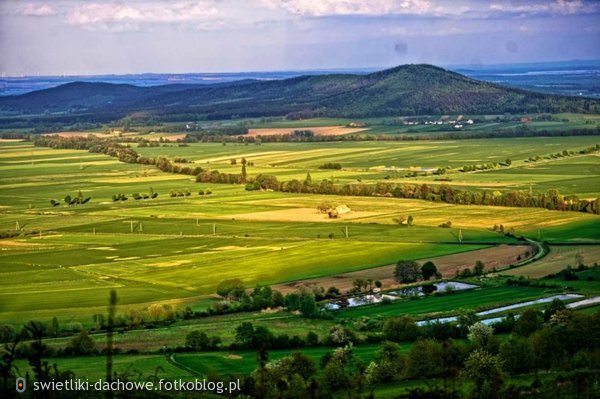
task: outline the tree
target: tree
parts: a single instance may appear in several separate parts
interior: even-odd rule
[[[314,295],[310,294],[306,294],[302,296],[300,303],[300,310],[302,314],[306,317],[312,317],[318,313],[318,308],[315,299]]]
[[[376,356],[376,360],[375,367],[370,365],[371,371],[371,375],[367,378],[373,383],[390,382],[400,378],[404,364],[404,359],[401,355],[399,346],[395,343],[386,341],[382,344],[380,349]]]
[[[158,321],[165,316],[165,311],[164,307],[160,304],[153,304],[149,306],[148,311],[149,316],[156,322]]]
[[[337,345],[342,345],[347,344],[353,341],[355,337],[352,331],[340,325],[336,325],[331,328],[329,334],[329,339],[332,344]]]
[[[483,275],[485,267],[485,265],[481,260],[477,260],[475,263],[473,271],[474,274],[480,276],[478,275]]]
[[[209,348],[210,341],[208,335],[204,332],[194,330],[187,334],[185,340],[185,346],[195,351],[205,350]]]
[[[467,336],[475,348],[479,349],[488,350],[491,342],[493,338],[493,327],[484,324],[480,322],[477,322],[469,327],[468,330],[469,332]]]
[[[421,272],[424,280],[428,280],[432,277],[436,275],[438,271],[436,265],[431,261],[426,261],[421,268]]]
[[[552,318],[552,316],[558,312],[566,309],[566,307],[564,303],[558,299],[554,299],[545,309],[543,314],[544,316],[544,321],[547,322]]]
[[[59,324],[58,320],[56,316],[54,316],[52,320],[51,329],[50,331],[52,335],[57,336],[59,331]]]
[[[235,299],[233,300],[239,299],[245,291],[243,282],[239,279],[229,279],[223,281],[218,285],[216,290],[217,294],[226,299]]]
[[[463,375],[474,383],[474,397],[479,398],[498,398],[499,390],[503,382],[503,376],[498,358],[481,349],[477,349],[471,353],[465,362],[463,371]]]
[[[332,286],[328,288],[325,294],[325,297],[328,298],[336,298],[340,296],[340,292],[338,288],[333,286]]]
[[[307,334],[306,338],[306,342],[308,346],[318,346],[319,342],[319,336],[315,333],[313,331],[309,331]]]
[[[505,163],[508,167],[509,166],[512,164],[512,160],[509,158],[508,157],[505,161]]]
[[[245,183],[247,178],[246,164],[245,161],[242,165],[241,173],[242,179],[242,183]]]
[[[75,335],[69,342],[66,349],[70,353],[76,355],[90,355],[96,353],[95,342],[88,334],[86,330],[81,330],[79,334]]]
[[[249,347],[251,346],[254,334],[254,325],[249,322],[242,322],[235,330],[235,342],[242,347]]]
[[[355,291],[361,292],[363,289],[363,287],[366,288],[368,284],[366,279],[362,278],[355,278],[354,280],[353,278],[352,284]]]
[[[443,352],[441,343],[432,339],[420,339],[415,342],[408,355],[408,375],[412,378],[416,378],[435,377],[441,375],[443,368]]]
[[[422,276],[417,262],[410,260],[399,260],[395,268],[395,277],[398,282],[403,283],[413,283],[419,280]]]
[[[4,325],[0,325],[0,342],[9,342],[15,339],[16,335],[16,331],[14,327],[12,325],[8,324],[2,324]]]
[[[396,342],[413,341],[418,337],[419,331],[418,327],[413,319],[408,316],[404,316],[397,318],[391,318],[386,320],[383,327],[383,331],[384,337],[388,340]]]
[[[524,337],[527,337],[532,334],[542,326],[542,319],[538,311],[532,309],[528,309],[523,312],[519,318],[515,323],[513,332]]]
[[[307,172],[305,180],[305,184],[308,185],[312,184],[312,178],[310,172]]]
[[[414,221],[413,216],[411,215],[409,215],[407,219],[407,224],[408,226],[412,226]]]
[[[325,202],[321,202],[318,206],[317,204],[317,210],[321,213],[326,213],[331,209],[334,207],[329,203]]]
[[[527,372],[531,369],[533,363],[532,348],[526,339],[516,336],[512,336],[511,338],[500,345],[499,352],[499,358],[502,362],[502,366],[504,370],[511,374],[519,374]]]

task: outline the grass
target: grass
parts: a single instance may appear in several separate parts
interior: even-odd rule
[[[540,260],[527,265],[501,272],[502,274],[514,276],[523,276],[531,278],[541,278],[551,274],[557,273],[569,266],[576,267],[579,255],[585,264],[592,264],[600,258],[600,246],[596,245],[565,245],[563,246],[550,246],[550,251],[548,255]]]
[[[538,209],[455,205],[408,199],[327,196],[245,191],[242,185],[198,184],[189,176],[162,173],[153,167],[120,163],[111,157],[79,151],[36,148],[25,142],[0,142],[0,231],[17,235],[0,241],[0,324],[9,323],[18,327],[29,320],[49,321],[56,316],[63,332],[93,327],[93,314],[105,314],[110,289],[118,292],[117,316],[123,319],[132,309],[143,310],[154,303],[168,304],[179,310],[187,306],[197,311],[213,305],[215,286],[225,278],[241,278],[248,287],[330,276],[395,263],[399,258],[418,259],[461,253],[500,244],[519,244],[519,240],[493,232],[490,227],[501,224],[531,238],[553,244],[549,255],[536,262],[502,273],[538,277],[560,270],[580,252],[587,264],[600,260],[599,245],[574,245],[600,243],[600,218],[594,215]],[[407,169],[451,167],[449,185],[476,190],[558,190],[588,198],[600,193],[598,157],[592,154],[530,164],[523,161],[528,157],[587,147],[598,143],[598,136],[581,137],[397,142],[283,143],[251,145],[197,143],[186,147],[171,146],[138,148],[146,156],[184,157],[195,161],[198,166],[239,174],[241,156],[255,163],[247,169],[249,174],[266,173],[276,175],[280,180],[303,179],[309,171],[314,181],[333,179],[337,184],[384,181],[438,184],[431,175],[406,178]],[[185,345],[186,334],[196,330],[219,336],[227,346],[234,341],[235,327],[246,321],[267,327],[275,334],[304,335],[315,331],[323,341],[334,324],[352,325],[352,321],[363,317],[382,318],[410,315],[417,319],[460,313],[463,309],[481,310],[550,295],[551,289],[497,285],[497,278],[474,290],[333,312],[333,319],[309,319],[286,312],[250,312],[181,320],[154,328],[150,322],[115,334],[115,345],[121,352],[138,351],[142,354],[119,354],[114,357],[115,371],[143,381],[153,377],[173,379],[229,374],[246,376],[256,368],[255,351],[176,353],[171,360],[158,351]],[[104,356],[48,359],[62,370],[72,370],[78,378],[104,378]],[[347,124],[348,120],[319,119],[307,121],[275,121],[256,124],[265,127],[293,127]],[[455,169],[466,164],[503,161],[511,157],[514,167],[474,173],[458,173]],[[598,283],[583,280],[570,282],[554,281],[564,290],[598,296]],[[421,380],[377,387],[377,397],[391,397],[423,384]],[[333,221],[316,211],[317,204],[348,205],[352,213]],[[150,191],[150,187],[160,194],[155,200],[112,202],[112,194]],[[60,200],[79,191],[93,199],[87,205],[50,207],[50,199]],[[356,346],[355,353],[366,364],[376,356],[377,345]],[[408,128],[382,125],[374,119],[371,132],[405,134]],[[300,350],[317,361],[331,348],[319,347]],[[71,338],[67,336],[44,340],[51,348],[63,348]],[[392,219],[412,215],[415,226],[399,227]],[[322,170],[317,167],[326,162],[342,162],[341,171]],[[105,333],[90,334],[100,351],[106,343]],[[291,354],[292,349],[269,351],[270,361]],[[169,198],[169,191],[189,189],[190,197]],[[491,121],[476,128],[491,130],[510,125]],[[30,369],[25,359],[17,362],[20,373]],[[576,311],[587,313],[599,310],[598,305]],[[198,195],[199,190],[211,189],[212,195]],[[453,228],[437,227],[450,220]],[[382,167],[397,167],[399,171],[386,170]],[[558,128],[559,123],[543,127]]]
[[[55,315],[64,323],[80,322],[89,327],[92,313],[103,312],[110,289],[117,289],[123,313],[130,307],[143,308],[154,302],[201,309],[213,303],[209,296],[222,279],[239,277],[248,285],[278,283],[331,275],[395,263],[399,258],[419,259],[467,251],[516,240],[490,231],[493,224],[502,224],[534,238],[539,233],[548,241],[598,240],[598,217],[581,213],[529,209],[458,205],[388,198],[342,197],[246,191],[239,185],[197,184],[188,176],[162,173],[153,167],[120,163],[111,157],[79,151],[36,148],[24,142],[2,143],[0,154],[0,229],[8,233],[20,227],[20,237],[0,241],[0,319],[18,324],[33,318],[49,320]],[[296,176],[302,179],[309,169],[315,181],[339,172],[312,169],[327,161],[340,161],[348,168],[333,178],[343,180],[365,175],[380,176],[369,168],[379,165],[422,166],[446,164],[450,158],[459,166],[471,159],[502,159],[512,150],[513,158],[554,151],[559,147],[578,148],[595,143],[595,136],[543,140],[523,139],[517,149],[512,139],[423,142],[278,143],[258,146],[195,144],[185,147],[155,147],[138,149],[145,155],[183,156],[214,168],[236,169],[228,163],[230,158],[245,156],[256,163],[250,174],[264,170],[284,178]],[[316,211],[318,203],[347,204],[353,211],[341,219],[331,220]],[[113,202],[111,196],[118,193],[148,192],[151,186],[160,195],[156,200]],[[87,205],[51,207],[49,201],[79,192],[93,198]],[[412,215],[416,225],[409,228],[394,225],[393,217]],[[169,198],[168,191],[189,189],[193,195],[183,198]],[[211,189],[213,195],[198,196],[198,189]],[[453,229],[436,227],[451,219]],[[459,229],[464,242],[458,243]],[[33,231],[43,234],[25,235]]]

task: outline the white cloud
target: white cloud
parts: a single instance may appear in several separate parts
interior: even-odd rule
[[[517,0],[496,2],[491,4],[474,0],[450,1],[436,0],[281,0],[261,0],[262,4],[273,9],[280,9],[294,15],[309,17],[348,16],[355,15],[370,16],[401,15],[447,17],[485,18],[505,14],[519,14],[523,16],[539,14],[565,15],[594,13],[600,11],[600,1],[566,0],[543,1]]]
[[[513,13],[525,15],[530,14],[559,14],[563,15],[584,14],[594,13],[600,11],[600,4],[597,2],[586,2],[579,0],[554,0],[556,1],[538,3],[532,2],[529,4],[525,3],[521,4],[512,3],[508,4],[504,3],[500,4],[496,3],[490,5],[490,11],[500,13]]]
[[[67,12],[66,19],[69,24],[92,28],[95,23],[99,26],[122,25],[138,26],[142,24],[173,23],[197,23],[209,20],[215,17],[219,12],[212,2],[204,1],[199,2],[185,1],[155,2],[134,3],[98,2],[86,3],[72,7]]]
[[[368,1],[362,0],[262,0],[263,5],[273,8],[280,8],[290,13],[303,16],[318,17],[340,15],[365,15],[369,16],[399,14],[406,14],[419,15],[436,13],[442,10],[441,7],[434,6],[430,0],[372,0]]]
[[[41,4],[37,5],[32,3],[27,3],[22,10],[22,14],[28,16],[46,16],[55,15],[57,12],[53,7],[47,4]]]

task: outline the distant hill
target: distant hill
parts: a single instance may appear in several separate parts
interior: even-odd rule
[[[0,97],[0,111],[5,115],[38,115],[42,118],[81,116],[80,120],[91,121],[123,116],[135,112],[141,112],[162,119],[182,120],[191,119],[220,119],[236,117],[281,116],[379,117],[384,116],[467,113],[472,114],[486,114],[536,112],[567,112],[600,113],[600,101],[596,99],[551,95],[510,88],[479,81],[430,65],[404,65],[374,73],[357,75],[351,74],[315,75],[268,81],[250,80],[209,85],[168,85],[147,87],[119,84],[77,82],[16,96]]]

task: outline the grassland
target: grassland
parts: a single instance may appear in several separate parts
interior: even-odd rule
[[[374,182],[378,181],[441,184],[429,171],[439,168],[448,169],[447,176],[451,179],[442,183],[473,190],[529,190],[545,192],[550,189],[556,189],[565,194],[575,194],[585,198],[596,198],[600,193],[600,185],[597,156],[576,156],[563,159],[548,159],[533,163],[524,162],[530,157],[545,156],[566,150],[575,151],[599,144],[597,136],[579,136],[575,137],[486,139],[398,142],[270,143],[255,145],[209,143],[191,144],[187,147],[142,147],[137,150],[142,154],[148,156],[184,157],[203,167],[230,173],[239,173],[241,167],[239,162],[242,157],[253,162],[253,166],[247,168],[250,176],[261,173],[275,175],[280,180],[303,179],[309,171],[313,180],[332,179],[338,183]],[[501,167],[493,170],[465,173],[457,172],[462,166],[494,162],[503,163],[508,157],[512,160],[512,168]],[[343,166],[343,170],[323,170],[318,167],[324,164],[337,162]],[[416,171],[417,176],[409,178],[405,175]],[[231,158],[238,161],[236,165],[231,165]]]
[[[600,259],[600,247],[596,246],[578,245],[574,246],[570,245],[563,246],[551,246],[549,254],[544,258],[538,261],[525,266],[505,271],[502,274],[514,276],[524,276],[532,278],[541,278],[551,274],[555,274],[561,271],[567,266],[577,267],[580,260],[585,264],[592,264]]]
[[[90,315],[102,311],[109,289],[118,289],[121,305],[144,307],[153,302],[203,309],[212,302],[210,295],[220,280],[239,276],[248,286],[289,282],[390,265],[400,258],[422,259],[475,250],[498,244],[514,244],[518,241],[491,231],[493,224],[502,224],[534,238],[540,233],[545,240],[599,240],[598,217],[579,213],[513,208],[453,205],[414,200],[290,194],[270,192],[248,192],[236,185],[198,184],[187,176],[163,173],[149,166],[123,164],[107,156],[80,151],[36,148],[25,142],[1,142],[0,147],[0,230],[17,236],[0,241],[0,317],[5,321],[20,323],[35,317],[46,321],[57,315],[61,320],[90,322]],[[353,179],[371,174],[373,165],[431,166],[455,162],[456,166],[479,159],[501,160],[510,153],[521,158],[565,147],[575,149],[596,143],[595,137],[545,139],[541,147],[538,139],[523,139],[516,150],[509,140],[411,143],[277,143],[258,146],[195,144],[185,147],[138,148],[145,155],[183,156],[209,167],[234,171],[229,158],[243,156],[255,163],[248,174],[267,172],[282,178],[303,177],[309,170],[315,179],[344,174]],[[315,211],[320,202],[349,205],[353,212],[334,221]],[[93,198],[87,205],[51,207],[49,201],[80,192]],[[148,192],[151,186],[160,196],[153,200],[113,202],[111,196],[118,193]],[[318,170],[318,164],[339,160],[349,167],[340,172]],[[394,225],[394,217],[411,214],[416,225],[409,228]],[[190,197],[169,198],[168,191],[190,189]],[[449,219],[454,226],[450,229],[436,227]],[[212,195],[197,195],[198,189],[211,189]],[[463,240],[458,242],[460,228]]]

